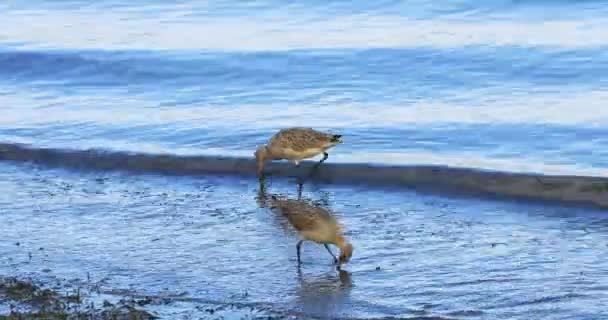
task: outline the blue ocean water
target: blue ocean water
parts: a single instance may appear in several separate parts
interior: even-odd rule
[[[309,126],[343,134],[344,143],[331,150],[328,162],[371,162],[385,164],[439,164],[511,171],[608,176],[608,0],[377,1],[373,2],[244,0],[193,1],[119,0],[87,2],[79,0],[29,1],[4,0],[0,6],[0,142],[75,149],[97,148],[124,151],[251,156],[277,129],[288,126]],[[536,204],[445,197],[400,190],[377,190],[359,186],[307,185],[304,196],[338,213],[356,249],[345,273],[337,273],[322,248],[307,244],[303,276],[296,273],[294,239],[284,235],[280,220],[257,206],[258,181],[235,177],[175,177],[58,169],[2,163],[0,173],[0,275],[30,276],[36,279],[82,279],[89,273],[109,290],[131,289],[145,295],[173,291],[194,302],[172,318],[186,318],[208,301],[223,306],[243,302],[246,315],[256,309],[322,318],[441,317],[451,319],[605,319],[607,303],[606,212]],[[269,193],[295,195],[295,186],[278,178],[268,187]],[[158,306],[167,315],[171,307]]]
[[[4,110],[0,122],[0,140],[70,148],[105,148],[118,150],[251,156],[252,150],[279,128],[298,124],[343,133],[346,143],[333,150],[330,161],[449,165],[547,173],[605,175],[608,135],[608,110],[603,104],[608,96],[607,1],[455,1],[447,3],[428,1],[384,1],[360,4],[343,1],[311,1],[293,4],[280,1],[179,1],[175,2],[114,0],[98,2],[68,1],[6,1],[0,4],[0,104]]]

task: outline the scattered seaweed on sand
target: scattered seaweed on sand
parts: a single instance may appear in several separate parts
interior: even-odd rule
[[[81,290],[77,289],[74,294],[62,294],[54,290],[41,288],[32,282],[11,277],[4,278],[0,276],[0,304],[9,304],[11,313],[0,315],[0,320],[23,320],[27,319],[70,320],[90,319],[99,320],[141,320],[156,319],[157,317],[148,312],[136,307],[147,304],[134,300],[122,300],[115,304],[106,301],[100,306],[95,306],[93,302],[87,302]]]

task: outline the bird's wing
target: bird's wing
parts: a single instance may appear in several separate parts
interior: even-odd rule
[[[314,148],[321,148],[333,139],[335,135],[320,132],[310,128],[291,128],[282,130],[274,137],[272,142],[278,146],[284,148],[290,148],[296,151],[302,151]]]

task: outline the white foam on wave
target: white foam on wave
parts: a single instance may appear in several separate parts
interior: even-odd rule
[[[46,11],[23,10],[19,11],[9,10],[0,18],[0,41],[7,43],[19,43],[27,47],[43,47],[79,49],[193,49],[226,50],[273,50],[339,48],[404,47],[518,46],[552,46],[562,48],[577,48],[608,46],[608,18],[596,18],[584,20],[520,21],[513,20],[497,20],[475,21],[437,19],[424,20],[395,16],[350,15],[327,18],[297,14],[244,18],[240,17],[190,17],[187,12],[176,11],[162,12],[152,15],[131,14],[127,11],[56,10]]]
[[[301,104],[295,105],[284,104],[215,106],[206,104],[174,105],[167,101],[160,101],[145,96],[103,93],[96,93],[65,96],[58,96],[50,92],[0,88],[0,103],[5,111],[0,119],[0,125],[7,128],[62,123],[86,123],[111,126],[170,125],[192,128],[198,127],[224,129],[236,127],[256,129],[271,129],[289,126],[304,126],[340,128],[351,128],[415,126],[436,126],[444,124],[540,124],[591,127],[606,127],[608,123],[608,109],[604,105],[608,98],[608,91],[587,91],[564,94],[509,94],[488,96],[484,95],[472,96],[462,102],[420,100],[396,105],[331,103],[327,101],[312,105]]]

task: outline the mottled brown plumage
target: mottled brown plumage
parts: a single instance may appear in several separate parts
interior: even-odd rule
[[[336,140],[334,135],[321,132],[308,128],[290,128],[281,130],[272,136],[268,145],[271,148],[290,148],[298,152],[304,152],[308,149],[315,148],[320,148],[325,145],[333,145],[332,140]]]
[[[262,176],[264,166],[267,161],[287,159],[297,166],[301,160],[314,157],[320,154],[324,155],[323,159],[318,163],[321,163],[327,159],[328,155],[327,150],[342,142],[341,135],[337,135],[318,131],[311,128],[294,127],[280,130],[271,137],[267,145],[259,147],[255,153],[258,176]]]
[[[300,260],[300,247],[303,241],[311,241],[324,245],[327,250],[332,256],[335,262],[340,264],[348,262],[352,256],[353,248],[351,244],[344,238],[342,225],[337,221],[333,215],[323,208],[311,204],[306,201],[300,200],[280,199],[274,196],[271,199],[271,209],[280,213],[285,217],[299,234],[300,240],[297,244],[297,253],[298,263]],[[327,244],[333,244],[340,248],[340,256],[338,260],[329,248]]]

